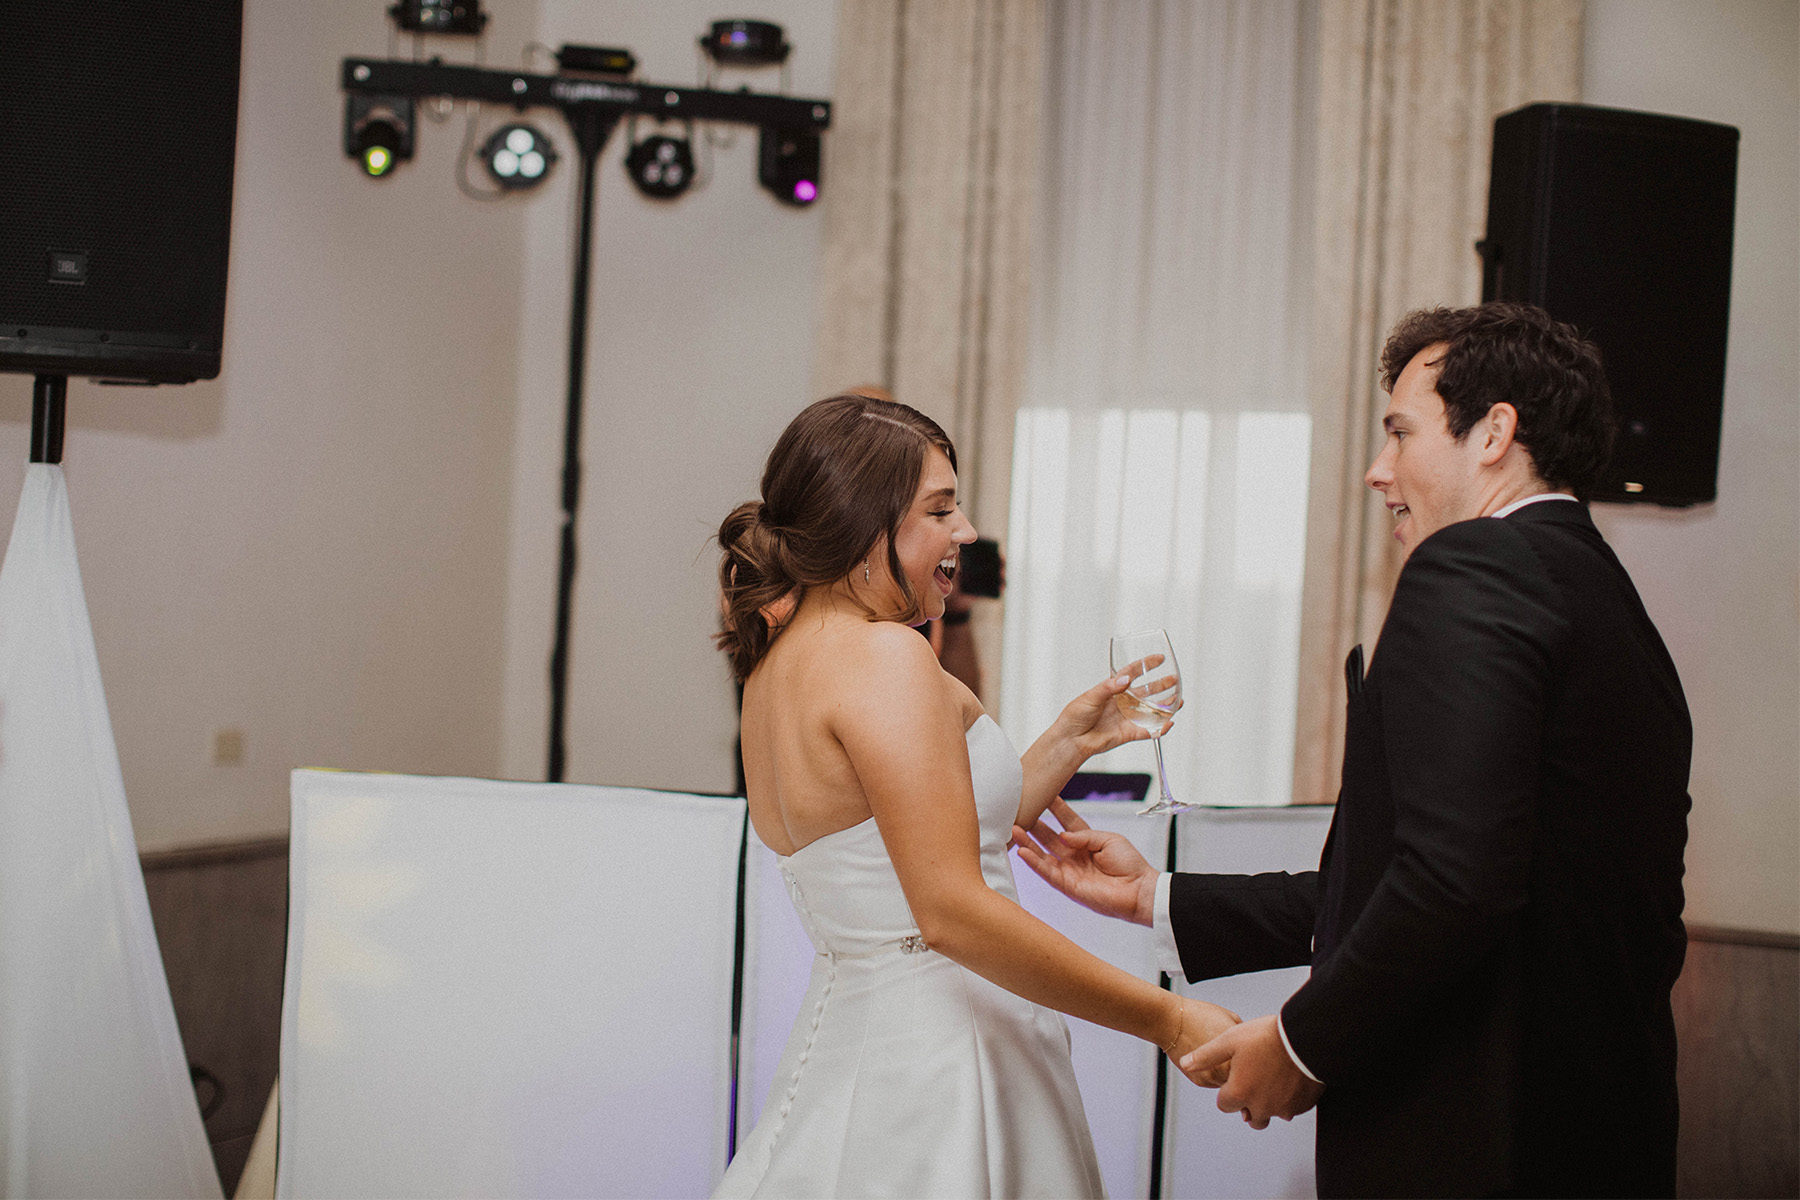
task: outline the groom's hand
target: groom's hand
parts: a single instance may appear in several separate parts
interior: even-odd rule
[[[1221,1112],[1241,1112],[1252,1128],[1264,1129],[1275,1116],[1287,1121],[1315,1106],[1324,1087],[1301,1072],[1288,1054],[1272,1014],[1231,1028],[1179,1060],[1178,1065],[1191,1079],[1216,1071],[1222,1064],[1229,1063],[1229,1077],[1217,1096]]]
[[[1147,926],[1152,925],[1158,874],[1123,835],[1093,830],[1063,799],[1052,799],[1049,810],[1063,826],[1060,833],[1042,819],[1035,823],[1029,837],[1024,829],[1014,825],[1012,842],[1027,865],[1054,888],[1093,911]]]

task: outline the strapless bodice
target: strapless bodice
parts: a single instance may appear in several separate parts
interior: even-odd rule
[[[818,838],[777,862],[807,934],[819,952],[847,957],[919,948],[916,925],[873,817],[859,824]],[[986,883],[996,891],[1017,900],[1008,847],[1020,801],[1023,778],[1019,758],[1005,732],[984,714],[965,733],[981,837],[981,867]]]

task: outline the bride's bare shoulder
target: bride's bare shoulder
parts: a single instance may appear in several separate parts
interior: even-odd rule
[[[786,659],[797,676],[806,676],[808,689],[816,695],[833,694],[839,701],[880,700],[883,696],[898,701],[904,695],[941,690],[944,677],[927,639],[915,629],[892,621],[871,621],[847,614],[809,628],[791,629],[780,641],[792,639]]]
[[[916,629],[891,621],[873,621],[845,614],[832,614],[818,620],[807,620],[802,613],[775,642],[764,661],[752,675],[805,677],[810,688],[821,684],[820,675],[851,683],[923,674],[929,677],[939,671],[928,641]]]
[[[897,677],[918,678],[923,682],[937,683],[941,672],[928,640],[914,628],[892,621],[864,621],[853,631],[847,631],[846,643],[855,646],[854,652],[871,680],[893,681]]]

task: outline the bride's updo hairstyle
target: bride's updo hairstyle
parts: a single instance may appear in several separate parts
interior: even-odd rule
[[[752,672],[807,589],[835,584],[860,568],[885,534],[890,575],[902,591],[903,607],[894,613],[869,612],[871,619],[915,620],[923,610],[906,578],[893,541],[916,495],[930,447],[943,451],[954,470],[957,456],[949,438],[934,421],[903,403],[846,393],[810,405],[791,422],[769,454],[761,484],[761,500],[742,503],[727,516],[717,534],[723,552],[719,577],[724,603],[724,631],[716,637],[740,682]]]

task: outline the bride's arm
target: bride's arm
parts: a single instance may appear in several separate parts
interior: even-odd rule
[[[1031,829],[1073,774],[1093,755],[1153,735],[1126,719],[1113,699],[1127,688],[1128,676],[1120,674],[1100,682],[1071,701],[1047,730],[1020,756],[1025,778],[1016,824],[1025,829]]]
[[[843,668],[848,684],[833,705],[831,725],[856,771],[925,944],[1003,988],[1048,1007],[1143,1038],[1161,1047],[1204,1041],[1236,1022],[1235,1016],[1215,1006],[1180,998],[1093,956],[986,885],[980,870],[980,839],[961,710],[923,640],[895,623],[872,624]]]

